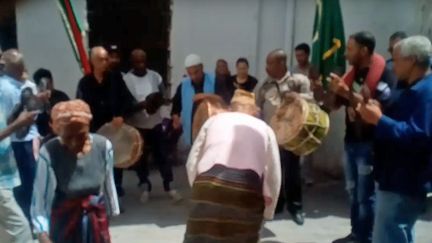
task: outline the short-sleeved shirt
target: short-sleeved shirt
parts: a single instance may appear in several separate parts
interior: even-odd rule
[[[36,123],[37,125],[38,130],[41,136],[44,137],[51,133],[51,129],[49,124],[50,120],[50,110],[58,103],[69,100],[69,97],[63,92],[59,90],[53,90],[51,91],[51,95],[49,100],[49,104],[46,105],[44,112],[38,115]]]
[[[13,155],[11,144],[11,140],[9,137],[0,141],[0,189],[11,189],[15,187],[20,185],[21,183],[14,156]],[[8,77],[2,76],[4,77],[0,77],[0,130],[4,130],[7,126],[7,118],[9,114],[11,107],[15,102],[17,94],[19,94],[14,86],[13,86],[7,81]]]
[[[154,93],[161,92],[162,81],[162,77],[156,72],[152,70],[147,70],[147,73],[143,76],[136,76],[133,72],[129,72],[122,77],[129,91],[138,103],[146,100],[149,95]],[[150,115],[144,110],[140,110],[127,119],[127,123],[135,127],[143,129],[151,129],[162,122],[162,118],[159,112],[157,112],[154,114]]]
[[[263,85],[259,88],[257,96],[257,105],[261,108],[262,112],[263,119],[269,124],[277,108],[281,106],[282,100],[282,94],[289,91],[298,93],[299,95],[308,100],[313,100],[313,94],[310,88],[310,80],[305,76],[301,74],[296,74],[292,75],[288,71],[285,76],[279,80],[274,79],[269,77],[264,81]]]
[[[236,90],[237,89],[241,89],[250,92],[254,92],[254,90],[258,82],[256,78],[252,76],[248,75],[247,81],[242,84],[238,83],[237,80],[237,75],[233,75],[235,76],[229,76],[221,79],[221,78],[216,77],[215,93],[224,99],[224,101],[228,104],[230,104],[231,100],[233,97]]]
[[[311,68],[311,64],[308,64],[307,66],[303,68],[298,65],[294,66],[294,67],[292,71],[293,74],[302,74],[306,76],[309,76],[309,73]]]

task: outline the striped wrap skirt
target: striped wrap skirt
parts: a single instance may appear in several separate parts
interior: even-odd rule
[[[262,180],[258,174],[252,170],[244,170],[234,169],[221,165],[216,165],[208,171],[199,175],[195,181],[192,190],[192,206],[188,220],[184,243],[257,243],[259,240],[259,234],[263,222],[264,202],[264,198],[262,192],[263,185]]]

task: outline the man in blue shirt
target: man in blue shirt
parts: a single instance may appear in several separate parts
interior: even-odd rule
[[[0,234],[0,242],[26,243],[31,242],[31,234],[29,225],[21,209],[15,200],[13,193],[13,189],[21,184],[19,175],[12,151],[11,142],[9,136],[22,127],[32,124],[37,113],[30,113],[26,112],[21,114],[14,122],[7,126],[7,114],[11,108],[7,106],[15,99],[14,87],[0,78],[0,226],[4,229],[7,234],[7,236]]]
[[[31,124],[29,128],[28,132],[19,135],[15,132],[11,137],[12,145],[21,181],[21,186],[14,188],[14,194],[17,201],[27,218],[30,220],[30,214],[31,198],[36,168],[36,161],[34,151],[33,140],[38,139],[39,135],[35,124]],[[22,90],[30,88],[35,96],[37,92],[37,88],[35,84],[25,79],[24,74],[25,68],[23,55],[17,50],[11,49],[3,53],[1,59],[4,63],[4,75],[0,78],[0,82],[7,84],[7,94],[11,97],[2,103],[6,108],[7,115],[9,122],[13,119],[11,115],[13,108],[20,103],[21,95]]]
[[[375,135],[376,150],[375,175],[378,186],[375,222],[373,233],[373,243],[414,243],[413,228],[418,218],[424,211],[426,204],[426,185],[429,179],[428,170],[432,153],[432,75],[428,75],[432,45],[428,38],[421,36],[414,36],[403,40],[396,44],[394,52],[394,70],[400,82],[399,89],[393,95],[390,105],[382,112],[379,103],[373,100],[356,108],[364,121],[376,126]]]

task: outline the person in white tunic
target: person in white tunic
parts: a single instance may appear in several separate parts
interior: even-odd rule
[[[152,184],[149,179],[149,165],[148,161],[149,155],[151,152],[162,177],[164,190],[175,201],[181,200],[179,193],[171,188],[171,183],[173,179],[172,165],[167,157],[169,150],[165,142],[163,128],[162,124],[163,118],[161,114],[161,109],[163,102],[163,86],[162,77],[156,72],[147,68],[147,55],[142,49],[136,49],[131,54],[132,70],[127,73],[123,78],[129,91],[135,99],[137,104],[132,115],[126,119],[126,123],[138,129],[142,136],[145,144],[143,154],[138,164],[137,173],[139,180],[139,186],[143,188],[141,199],[143,203],[147,202],[152,188]]]

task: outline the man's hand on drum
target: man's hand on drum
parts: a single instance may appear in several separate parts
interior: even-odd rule
[[[121,117],[114,117],[112,121],[112,125],[116,128],[120,128],[124,123],[124,119]]]
[[[349,87],[345,84],[344,80],[339,76],[333,73],[330,73],[330,86],[329,86],[331,91],[337,94],[338,93],[343,92],[341,91],[347,92],[349,91]]]
[[[370,124],[377,125],[383,114],[382,113],[379,102],[375,100],[370,100],[366,103],[360,103],[357,107],[357,111],[360,115],[364,121]]]
[[[172,115],[173,128],[176,130],[179,130],[181,127],[182,126],[180,116],[178,115]]]

